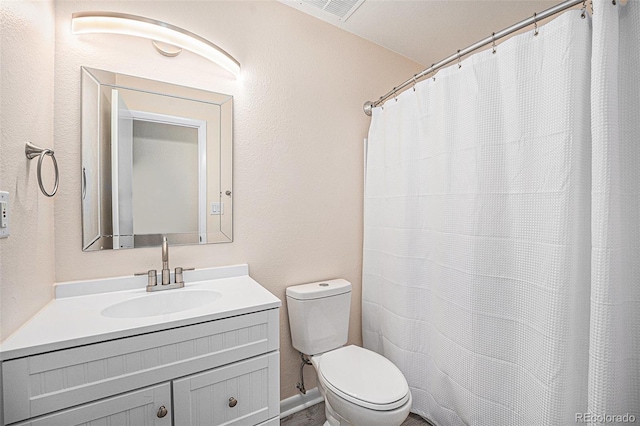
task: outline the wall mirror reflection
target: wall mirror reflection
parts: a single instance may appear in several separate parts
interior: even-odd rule
[[[163,235],[172,244],[200,244],[232,241],[232,146],[233,97],[227,95],[100,70],[82,67],[82,204],[83,250],[123,249],[161,245]]]

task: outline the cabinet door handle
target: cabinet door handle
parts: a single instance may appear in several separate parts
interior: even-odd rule
[[[168,411],[165,406],[161,406],[158,410],[157,412],[157,416],[158,418],[162,418],[166,416],[168,413]]]
[[[237,401],[234,397],[230,397],[229,400],[229,407],[233,408],[234,407],[237,405]]]

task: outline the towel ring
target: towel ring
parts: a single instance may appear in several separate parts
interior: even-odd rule
[[[59,172],[57,162],[53,150],[44,148],[44,149],[27,142],[25,146],[25,156],[30,160],[39,157],[37,168],[37,177],[39,186],[43,194],[48,197],[53,197],[57,191],[59,183]],[[55,174],[55,180],[54,187],[51,193],[48,193],[44,187],[42,179],[42,171],[41,173],[43,159],[47,155],[51,157],[54,166]]]

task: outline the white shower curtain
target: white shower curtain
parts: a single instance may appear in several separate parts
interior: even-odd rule
[[[640,0],[628,0],[626,7],[616,7],[609,1],[594,1],[591,105],[592,113],[593,163],[592,178],[592,237],[590,329],[589,354],[589,412],[612,414],[632,412],[640,425]]]
[[[401,368],[412,390],[413,411],[441,425],[569,425],[597,414],[634,414],[640,422],[640,293],[640,171],[640,110],[638,106],[638,0],[630,0],[628,6],[612,5],[610,0],[596,0],[593,26],[576,11],[567,12],[539,29],[514,37],[498,46],[496,55],[490,50],[478,53],[424,81],[373,111],[367,155],[363,276],[363,338],[365,346],[384,354]],[[612,62],[611,43],[621,66],[598,65]],[[599,26],[610,35],[595,36]],[[613,105],[619,112],[612,123]]]

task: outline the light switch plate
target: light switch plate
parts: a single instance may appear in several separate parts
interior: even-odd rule
[[[0,191],[0,238],[6,238],[10,235],[9,224],[9,193],[4,191]]]
[[[224,214],[224,203],[222,202],[214,202],[212,203],[211,204],[210,215],[220,215]]]

